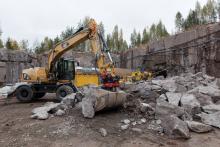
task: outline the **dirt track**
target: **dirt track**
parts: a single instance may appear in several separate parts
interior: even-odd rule
[[[47,120],[42,121],[36,120],[30,118],[31,110],[36,107],[40,106],[46,102],[52,100],[53,95],[47,95],[46,97],[36,102],[23,104],[13,100],[8,104],[0,103],[0,146],[3,147],[62,147],[70,146],[79,147],[100,147],[105,146],[109,147],[113,146],[130,147],[138,147],[151,146],[149,147],[168,146],[193,147],[220,147],[220,131],[216,129],[216,130],[210,133],[200,134],[191,133],[192,138],[188,140],[176,140],[168,139],[165,135],[163,136],[147,129],[147,124],[141,125],[136,127],[143,129],[143,133],[134,132],[129,129],[125,131],[120,131],[120,121],[130,117],[121,109],[120,109],[98,113],[94,119],[87,119],[83,118],[79,109],[74,109],[63,117],[51,117]],[[101,127],[105,128],[109,134],[105,137],[102,137],[98,131]]]

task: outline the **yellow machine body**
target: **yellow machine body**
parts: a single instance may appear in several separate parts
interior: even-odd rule
[[[34,67],[36,68],[31,68],[23,70],[23,78],[21,78],[21,82],[36,83],[48,83],[49,81],[47,77],[46,70],[44,67]],[[99,73],[93,72],[85,72],[76,71],[75,78],[73,81],[73,84],[74,82],[75,86],[80,87],[91,84],[98,86],[100,83],[99,77]],[[59,80],[61,81],[56,81],[60,83],[64,83],[67,81]],[[24,80],[25,79],[27,80]]]

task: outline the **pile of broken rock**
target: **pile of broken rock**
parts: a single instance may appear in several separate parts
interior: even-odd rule
[[[94,87],[85,87],[80,91],[83,93],[74,93],[68,96],[60,103],[54,103],[50,102],[41,107],[33,109],[33,113],[32,118],[43,119],[47,119],[50,113],[57,116],[64,115],[68,109],[77,105],[82,109],[83,116],[87,118],[94,118],[95,112],[109,107],[113,104],[117,104],[119,105],[123,104],[125,112],[130,115],[139,116],[140,120],[136,122],[137,121],[126,120],[121,127],[121,130],[125,130],[129,128],[129,126],[134,127],[136,123],[140,121],[141,124],[148,125],[148,129],[154,130],[162,134],[165,134],[172,138],[190,138],[190,131],[201,133],[212,131],[213,127],[220,128],[220,80],[216,78],[200,73],[194,74],[188,73],[165,79],[154,79],[150,81],[143,81],[135,83],[125,83],[122,87],[123,91],[117,92],[117,99],[111,99],[115,101],[109,101],[109,95],[114,97],[114,93]],[[132,128],[136,132],[141,129],[136,128]],[[104,137],[106,133],[101,129],[101,131]]]
[[[209,76],[201,73],[193,74],[188,73],[177,76],[161,80],[144,81],[137,83],[127,83],[123,85],[124,90],[130,93],[124,106],[128,110],[136,114],[140,114],[146,118],[153,119],[153,124],[151,123],[148,128],[153,129],[162,127],[165,134],[172,138],[190,138],[190,131],[201,133],[212,131],[214,127],[220,128],[220,79]],[[161,122],[161,124],[155,123],[159,121]]]

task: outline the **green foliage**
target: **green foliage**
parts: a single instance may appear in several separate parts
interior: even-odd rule
[[[2,40],[1,39],[2,31],[0,27],[0,48],[4,48],[4,45]]]
[[[29,50],[28,46],[29,46],[28,40],[22,40],[19,45],[21,49],[26,50],[24,51],[28,51]]]
[[[144,44],[148,43],[150,39],[150,35],[148,31],[147,33],[146,27],[143,31],[142,36],[142,42],[140,43]]]
[[[123,30],[118,28],[118,26],[116,25],[113,30],[112,34],[108,34],[106,38],[106,42],[108,47],[110,50],[111,51],[117,52],[120,51],[126,50],[128,47],[126,40],[124,40],[123,35]]]
[[[5,46],[7,49],[14,50],[19,50],[20,49],[19,45],[17,41],[10,38],[8,38],[5,44]]]
[[[48,51],[53,48],[53,44],[54,44],[52,39],[48,38],[50,37],[45,37],[43,41],[35,47],[35,52],[37,53],[41,53],[47,51]]]
[[[130,40],[131,42],[131,47],[133,47],[137,45],[137,36],[138,36],[135,28],[131,34]]]
[[[182,14],[179,12],[178,11],[176,15],[175,22],[176,28],[179,33],[180,30],[181,32],[183,27],[184,21]]]
[[[175,22],[177,30],[178,31],[188,30],[189,29],[197,25],[201,25],[204,24],[217,22],[217,19],[219,12],[220,5],[214,0],[208,0],[206,4],[202,7],[198,1],[197,0],[195,8],[194,10],[190,10],[189,14],[187,15],[186,19],[183,19],[181,13],[179,12],[177,12],[176,16],[176,20]]]
[[[4,48],[4,45],[2,40],[0,38],[0,48]]]
[[[130,47],[140,46],[138,45],[149,43],[147,42],[154,40],[158,40],[162,38],[160,37],[165,37],[169,35],[169,34],[165,26],[162,22],[163,21],[159,21],[159,23],[157,24],[152,24],[149,30],[146,29],[146,27],[143,31],[142,36],[141,35],[138,31],[138,34],[134,28],[133,33],[132,31],[131,35],[130,39],[131,43]]]
[[[66,27],[66,29],[61,33],[59,41],[60,40],[66,40],[64,39],[68,38],[73,35],[75,31],[74,28],[75,27]]]

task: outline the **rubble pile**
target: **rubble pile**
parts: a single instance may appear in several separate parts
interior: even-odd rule
[[[172,138],[183,138],[187,139],[190,138],[190,131],[201,133],[212,131],[214,127],[220,128],[220,79],[219,79],[200,73],[194,74],[189,73],[165,79],[155,79],[151,81],[143,81],[136,83],[127,83],[122,87],[126,92],[130,94],[124,106],[124,107],[130,115],[143,117],[152,120],[147,129],[152,129],[158,131],[161,127],[165,134]],[[161,121],[161,124],[156,123],[157,121]]]
[[[80,108],[84,117],[87,118],[92,118],[95,116],[95,112],[123,105],[123,108],[121,112],[125,113],[128,119],[123,119],[120,123],[119,129],[123,131],[127,130],[138,133],[143,133],[145,129],[152,130],[157,132],[162,135],[165,134],[171,138],[182,138],[186,139],[190,138],[190,131],[198,133],[205,133],[213,130],[213,127],[220,128],[220,80],[201,73],[193,74],[188,73],[180,76],[171,77],[166,79],[155,79],[148,81],[142,81],[135,83],[125,83],[121,88],[125,91],[112,92],[104,90],[99,87],[91,86],[87,86],[80,89],[81,93],[74,93],[67,96],[63,99],[61,103],[46,103],[44,106],[34,109],[31,118],[42,119],[47,119],[50,115],[55,116],[63,116],[70,109],[74,107]],[[103,137],[107,135],[107,131],[104,127],[98,130]]]
[[[126,100],[127,95],[124,91],[113,92],[102,89],[100,87],[92,86],[85,86],[79,92],[68,95],[59,103],[49,102],[40,107],[33,109],[32,113],[31,118],[43,120],[48,119],[50,114],[57,116],[61,116],[65,114],[68,110],[76,106],[76,105],[80,107],[82,109],[82,113],[85,118],[92,118],[95,116],[95,112],[115,107],[122,106],[123,104]]]

